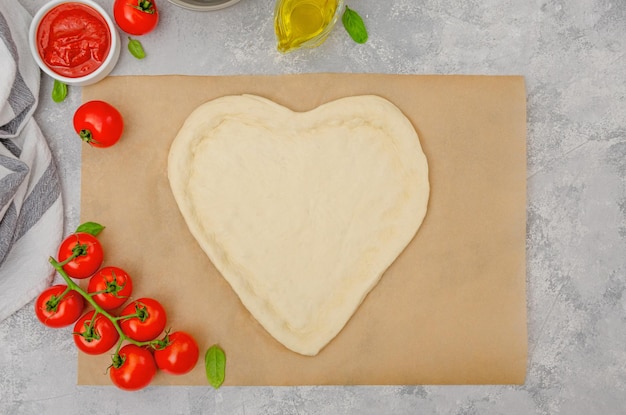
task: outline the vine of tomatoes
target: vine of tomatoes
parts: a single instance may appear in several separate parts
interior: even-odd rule
[[[49,261],[66,283],[53,286],[43,291],[35,302],[35,313],[42,324],[54,328],[65,327],[74,324],[73,337],[75,344],[80,351],[91,355],[102,354],[114,349],[109,374],[112,383],[121,389],[131,391],[142,389],[150,384],[158,370],[177,375],[187,373],[195,367],[199,358],[199,349],[196,341],[190,334],[180,331],[172,332],[166,331],[167,318],[166,311],[158,300],[146,297],[129,302],[118,314],[113,311],[123,306],[132,297],[132,279],[122,268],[109,266],[103,268],[104,251],[97,236],[105,227],[88,221],[61,242],[57,258],[50,257]],[[84,279],[90,278],[86,291],[72,279]]]

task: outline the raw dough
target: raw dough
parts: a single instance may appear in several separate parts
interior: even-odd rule
[[[429,194],[428,166],[417,135],[411,123],[394,104],[378,96],[348,97],[324,104],[308,112],[298,113],[257,95],[225,96],[206,103],[192,112],[174,140],[169,153],[168,174],[173,194],[191,233],[251,313],[271,335],[289,349],[304,355],[315,355],[338,334],[385,271],[416,234],[426,213]]]

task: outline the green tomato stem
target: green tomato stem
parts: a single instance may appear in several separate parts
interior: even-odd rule
[[[110,320],[118,333],[120,338],[117,349],[114,356],[117,356],[122,343],[126,341],[140,347],[143,346],[157,344],[158,340],[145,341],[143,342],[137,341],[125,335],[117,321],[121,319],[112,315],[105,310],[99,305],[97,303],[90,294],[85,291],[69,277],[62,267],[62,264],[67,262],[65,261],[60,263],[50,256],[49,261],[66,282],[68,287],[66,291],[74,290],[79,294],[90,304],[94,307],[95,311],[94,316],[98,313]],[[128,318],[132,316],[122,316]],[[65,295],[65,291],[64,293],[61,295]]]
[[[88,328],[91,330],[92,327],[95,327],[95,322],[97,317],[99,313],[99,311],[98,310],[94,310],[94,313],[88,323]]]
[[[59,263],[57,261],[58,266],[62,268],[64,266],[79,256],[80,256],[79,252],[75,251],[73,251],[72,255],[71,255],[63,261]],[[54,267],[54,264],[53,265]]]
[[[49,310],[56,310],[61,301],[64,297],[66,295],[71,291],[71,288],[68,286],[60,295],[56,296],[52,296],[51,299],[46,302],[46,308]]]
[[[155,9],[152,2],[148,0],[140,0],[137,2],[137,6],[130,6],[136,9],[149,14],[153,14],[155,13]]]
[[[80,255],[78,251],[74,251],[71,256],[70,256],[63,261],[57,264],[61,268],[57,268],[58,271],[59,269],[64,272],[62,268],[64,266]],[[55,301],[49,306],[56,308],[56,307],[64,297],[66,295],[72,290],[70,286],[68,284],[68,286],[64,292],[59,296],[55,297]]]
[[[135,313],[136,314],[131,314],[113,317],[116,321],[118,321],[125,320],[130,318],[139,317],[139,314]]]
[[[60,302],[61,299],[71,291],[71,288],[68,286],[64,291],[62,294],[57,297],[57,302]]]

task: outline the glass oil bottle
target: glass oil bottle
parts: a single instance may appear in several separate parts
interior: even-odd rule
[[[286,52],[305,47],[309,48],[318,46],[324,42],[338,19],[343,8],[343,0],[277,0],[274,17],[274,26],[277,39],[277,47],[279,51]]]

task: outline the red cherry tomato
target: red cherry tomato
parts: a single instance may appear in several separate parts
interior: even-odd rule
[[[166,312],[160,303],[156,300],[149,298],[141,298],[126,306],[121,312],[120,317],[131,316],[131,317],[120,319],[120,326],[125,335],[136,341],[149,341],[158,337],[165,328],[166,322]]]
[[[93,275],[89,281],[88,288],[88,292],[93,295],[92,297],[99,306],[106,310],[111,310],[121,306],[132,295],[132,281],[129,275],[123,269],[116,267],[109,266],[102,268]]]
[[[65,285],[55,285],[45,290],[40,294],[35,303],[35,311],[38,318],[44,325],[54,328],[65,327],[75,322],[81,316],[84,305],[84,299],[80,294],[72,290],[62,295],[69,288]]]
[[[166,372],[177,375],[188,373],[195,367],[199,357],[199,348],[194,338],[186,332],[179,331],[167,335],[165,339],[166,345],[162,347],[158,346],[154,352],[154,357],[158,368]]]
[[[144,348],[131,344],[127,344],[120,349],[118,356],[113,358],[113,364],[109,371],[110,378],[115,385],[124,390],[132,391],[141,389],[149,385],[157,372],[157,368],[151,352]]]
[[[139,36],[147,33],[153,30],[157,25],[159,17],[158,9],[154,0],[115,0],[113,7],[114,18],[119,27],[126,33]]]
[[[76,132],[82,140],[94,147],[109,147],[118,142],[122,134],[124,127],[123,117],[117,109],[104,101],[94,100],[83,104],[75,111],[73,119],[73,125]]]
[[[119,334],[110,320],[101,314],[97,314],[94,320],[95,310],[92,310],[81,317],[75,324],[73,336],[76,346],[85,353],[93,355],[102,354],[110,350],[117,342],[119,338]]]
[[[58,261],[63,262],[77,252],[78,256],[63,266],[63,270],[72,278],[81,279],[87,278],[94,274],[102,264],[103,258],[103,250],[101,245],[97,238],[89,233],[77,232],[67,237],[60,245],[58,255]]]

